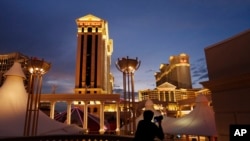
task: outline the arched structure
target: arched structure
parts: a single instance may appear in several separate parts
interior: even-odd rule
[[[111,102],[115,104],[116,104],[116,126],[117,124],[116,130],[117,134],[120,134],[120,120],[119,122],[120,116],[120,111],[119,107],[120,103],[120,95],[116,94],[99,94],[89,95],[91,94],[86,95],[66,94],[42,94],[41,97],[41,102],[49,102],[51,107],[50,108],[50,116],[53,120],[55,113],[55,106],[56,102],[60,102],[63,101],[67,103],[67,120],[67,124],[71,124],[71,122],[70,118],[72,105],[74,101],[83,101],[84,103],[84,111],[89,111],[88,110],[88,106],[90,105],[89,102],[92,101],[96,101],[96,100],[100,101],[99,107],[100,105],[100,130],[102,131],[101,134],[104,133],[104,108],[105,102]],[[83,123],[88,123],[88,113],[86,114],[84,114]],[[86,132],[88,132],[88,124],[83,124],[83,130]]]

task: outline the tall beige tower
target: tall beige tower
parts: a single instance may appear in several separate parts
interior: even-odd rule
[[[76,66],[75,89],[75,94],[84,94],[88,93],[95,94],[112,93],[113,85],[113,77],[111,73],[110,74],[111,57],[113,50],[113,40],[109,38],[108,27],[108,23],[104,20],[90,14],[87,15],[80,18],[76,19],[77,27],[77,51]]]

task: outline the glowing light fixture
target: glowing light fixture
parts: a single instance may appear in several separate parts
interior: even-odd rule
[[[50,63],[46,62],[42,59],[43,60],[40,60],[36,58],[31,58],[28,62],[28,69],[30,73],[30,77],[28,91],[28,97],[27,104],[25,121],[24,130],[24,136],[35,136],[37,133],[38,124],[39,110],[40,100],[42,84],[42,77],[50,68]]]
[[[128,131],[128,127],[126,123],[125,126],[125,134],[134,134],[136,125],[135,99],[134,92],[134,73],[139,67],[141,62],[136,58],[137,59],[130,59],[127,55],[127,58],[122,58],[121,61],[118,57],[118,62],[117,60],[116,65],[117,69],[123,73],[123,83],[124,101],[124,107],[123,112],[124,110],[124,117],[126,122],[128,120],[130,124],[130,128]],[[132,118],[128,117],[128,112],[131,112]],[[133,126],[131,126],[131,123],[133,123]]]

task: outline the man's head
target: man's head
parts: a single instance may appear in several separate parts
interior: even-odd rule
[[[153,111],[149,110],[145,110],[143,114],[144,120],[151,121],[154,115]]]

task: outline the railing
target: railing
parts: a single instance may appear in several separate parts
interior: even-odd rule
[[[20,137],[2,138],[0,138],[0,141],[131,141],[133,140],[133,136],[115,135],[95,135],[85,134],[83,135],[54,135],[42,136],[38,136]]]

